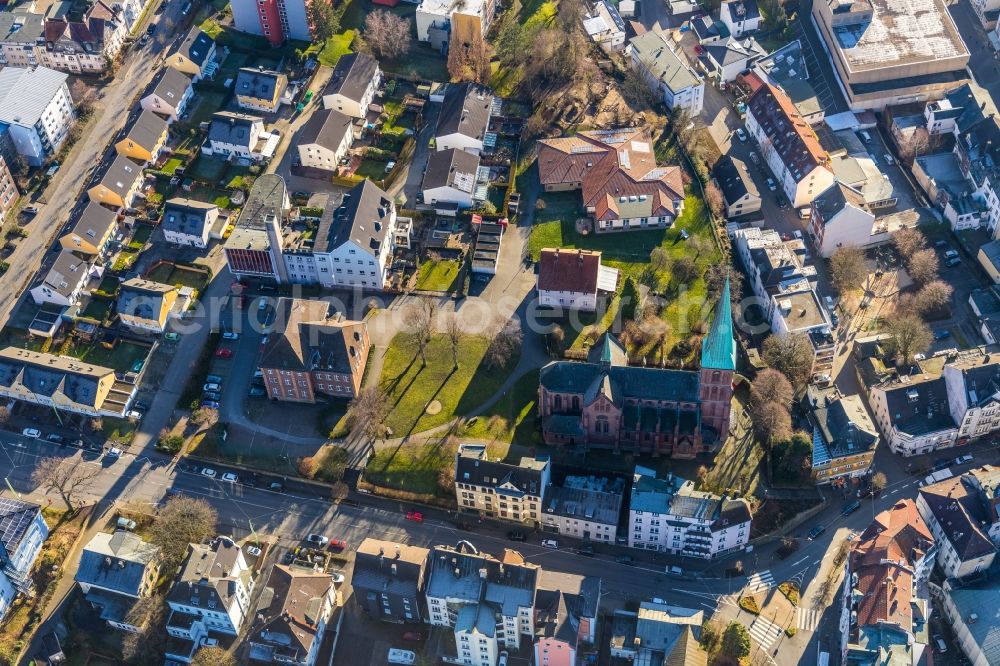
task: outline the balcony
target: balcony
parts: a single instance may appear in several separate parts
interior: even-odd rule
[[[4,573],[18,592],[26,595],[30,594],[33,587],[33,583],[29,572],[18,569],[12,563],[8,562],[3,568]]]

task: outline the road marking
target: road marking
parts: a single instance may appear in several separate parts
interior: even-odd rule
[[[757,617],[748,630],[751,636],[766,650],[772,645],[775,640],[779,638],[783,630],[781,626],[763,617]]]
[[[749,578],[745,587],[752,593],[769,588],[774,584],[774,580],[769,570],[765,570],[754,574]]]
[[[790,565],[793,567],[807,560],[809,556],[805,556]]]
[[[822,618],[822,610],[802,607],[798,607],[796,614],[796,624],[797,628],[806,631],[815,631],[817,628]]]

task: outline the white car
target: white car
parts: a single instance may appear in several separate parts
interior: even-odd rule
[[[120,448],[112,447],[107,451],[106,456],[112,458],[120,458],[123,452]]]
[[[237,474],[231,472],[227,472],[222,475],[221,480],[234,483],[238,482],[238,478]]]
[[[246,545],[246,552],[250,555],[257,557],[261,556],[262,551],[259,547],[251,545]]]
[[[310,543],[319,547],[325,547],[329,542],[329,538],[323,535],[309,533],[306,538],[306,542]]]
[[[772,178],[770,178],[770,177],[766,179],[766,183],[768,188],[771,192],[773,192],[777,191],[777,186],[775,182]]]
[[[235,340],[239,339],[239,334],[231,331],[227,331],[222,334],[222,338],[226,340]]]
[[[735,132],[740,142],[747,142],[747,135],[745,131],[741,128],[737,128]]]
[[[969,463],[973,461],[973,456],[970,454],[966,454],[955,459],[954,464],[959,465],[965,464]]]
[[[892,156],[890,154],[886,153],[884,156],[885,161],[890,165],[894,164],[894,160]]]
[[[40,438],[42,433],[38,429],[32,428],[26,428],[22,430],[22,435],[26,437],[36,438]]]
[[[215,478],[216,474],[216,470],[209,468],[206,468],[202,469],[201,474],[207,477],[211,478]]]
[[[547,539],[540,542],[543,547],[554,549],[558,549],[559,546],[557,540]]]
[[[221,389],[221,385],[217,383],[210,382],[203,385],[203,392],[219,392]]]

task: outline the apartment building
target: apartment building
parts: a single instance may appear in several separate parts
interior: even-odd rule
[[[91,74],[104,72],[112,65],[122,50],[131,28],[125,19],[123,6],[129,6],[133,11],[137,5],[141,14],[141,5],[138,1],[110,4],[100,1],[90,5],[80,18],[72,17],[60,8],[67,5],[54,5],[55,12],[44,18],[44,42],[38,43],[35,49],[37,62],[44,66],[74,74]]]
[[[281,103],[282,97],[288,85],[288,80],[286,75],[276,71],[266,70],[261,67],[244,67],[239,70],[234,85],[234,89],[237,103],[240,108],[266,113],[276,113]]]
[[[728,155],[723,155],[713,168],[713,176],[723,195],[726,218],[733,218],[758,212],[761,207],[762,201],[759,190],[750,175],[745,163],[741,160]]]
[[[947,390],[950,411],[958,428],[957,443],[962,444],[972,439],[979,439],[1000,431],[1000,360],[991,355],[965,354],[953,361],[945,364],[942,374]]]
[[[460,43],[468,43],[477,37],[485,39],[496,13],[499,3],[495,0],[470,0],[460,3],[455,3],[448,0],[421,0],[417,6],[415,21],[418,41],[429,42],[433,48],[440,49],[449,45],[452,39],[452,33],[456,34]]]
[[[864,196],[861,192],[841,182],[837,182],[819,195],[811,204],[811,215],[808,225],[808,232],[814,248],[821,257],[828,258],[841,247],[865,248],[871,245],[871,239],[876,217],[866,204]]]
[[[218,207],[213,204],[185,198],[173,198],[166,201],[160,225],[166,242],[182,246],[188,246],[202,248],[207,247],[212,230],[220,214]]]
[[[457,502],[460,510],[505,520],[537,526],[541,524],[545,490],[549,486],[551,475],[551,465],[548,457],[522,457],[518,465],[488,460],[486,446],[468,444],[460,447],[456,459],[455,489]]]
[[[817,484],[840,483],[847,479],[863,477],[869,473],[880,436],[859,395],[842,395],[835,386],[822,387],[812,383],[807,388],[801,404],[808,415],[812,430],[813,449],[811,471],[812,477]]]
[[[445,92],[434,135],[435,139],[435,150],[440,151],[454,148],[479,155],[484,148],[486,135],[494,109],[495,98],[491,90],[480,85],[469,83],[449,84]]]
[[[705,666],[708,662],[708,654],[700,645],[696,632],[704,623],[704,611],[670,605],[657,597],[640,603],[638,611],[619,609],[614,611],[610,627],[610,654],[612,658],[639,664],[655,664],[693,666]]]
[[[186,290],[183,297],[178,287],[137,277],[122,281],[115,307],[121,324],[136,333],[158,335],[164,332],[167,322],[171,318],[180,316],[184,308],[190,301],[190,290]]]
[[[29,291],[35,303],[40,305],[49,304],[61,307],[68,307],[78,303],[91,278],[97,277],[97,272],[93,272],[94,265],[90,260],[82,258],[70,251],[63,249],[57,256],[40,283]]]
[[[34,584],[31,573],[36,561],[49,534],[49,530],[41,512],[40,505],[13,498],[0,498],[0,618],[5,617],[17,595],[34,595]]]
[[[634,68],[640,73],[649,86],[670,110],[681,111],[692,117],[698,116],[702,111],[704,103],[704,80],[683,58],[674,51],[662,33],[651,30],[632,38],[625,52]]]
[[[732,498],[694,490],[694,483],[671,474],[659,480],[653,470],[635,466],[628,521],[628,547],[709,559],[743,548],[749,540],[751,514],[749,502],[741,498]]]
[[[422,596],[424,588],[429,549],[370,538],[366,538],[357,548],[354,568],[351,581],[355,598],[370,618],[395,623],[422,623],[426,618]]]
[[[84,547],[74,579],[79,585],[88,603],[100,612],[100,618],[112,627],[126,631],[137,631],[142,628],[127,623],[128,612],[137,600],[151,595],[159,574],[160,548],[143,540],[140,536],[125,530],[117,530],[113,533],[99,532]]]
[[[968,584],[947,580],[942,585],[941,605],[943,609],[943,618],[954,633],[956,643],[970,663],[976,666],[989,666],[1000,662],[1000,645],[994,639],[996,628],[1000,623],[1000,604],[996,604],[1000,592],[1000,583],[994,575],[983,580]]]
[[[950,411],[947,384],[941,375],[916,374],[896,376],[880,384],[869,387],[869,402],[875,417],[875,421],[893,452],[905,456],[919,455],[955,445],[958,434],[958,427]]]
[[[338,111],[325,109],[314,112],[311,118],[302,126],[297,137],[297,150],[300,162],[303,167],[318,169],[336,173],[354,141],[354,127],[352,118]]]
[[[8,66],[0,70],[0,123],[5,124],[18,154],[32,167],[40,166],[61,148],[75,120],[74,106],[66,83],[68,75],[43,66],[24,68]]]
[[[741,38],[746,34],[757,31],[760,27],[761,15],[756,0],[724,0],[721,4],[719,14],[720,19],[727,27],[734,38]]]
[[[538,666],[576,666],[578,651],[582,647],[595,645],[602,585],[601,578],[594,576],[584,576],[541,570],[535,602],[535,644],[533,649],[534,663]]]
[[[288,40],[295,40],[309,42],[313,41],[313,32],[310,22],[310,5],[313,0],[235,0],[231,5],[234,26],[241,32],[262,36],[273,46],[279,46]]]
[[[257,178],[237,219],[233,230],[223,247],[229,269],[238,280],[245,277],[266,279],[276,283],[288,282],[282,251],[284,244],[281,230],[285,214],[291,207],[284,179],[276,174],[263,174]]]
[[[567,476],[561,485],[549,484],[545,491],[541,521],[543,530],[583,540],[611,544],[615,544],[624,490],[624,478],[613,479],[589,476]]]
[[[382,81],[383,76],[377,60],[366,53],[352,53],[343,56],[339,59],[329,82],[322,93],[323,106],[325,110],[339,112],[351,118],[358,119],[366,117],[369,108]]]

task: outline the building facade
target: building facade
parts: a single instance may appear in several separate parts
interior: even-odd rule
[[[0,72],[0,89],[3,93],[0,103],[0,123],[5,123],[16,150],[30,166],[39,167],[62,147],[75,120],[74,108],[67,84],[67,74],[41,66],[22,68],[8,66]]]
[[[425,582],[425,571],[430,551],[426,548],[367,538],[357,548],[352,582],[355,598],[370,618],[395,623],[422,623],[426,618],[422,595]]]
[[[514,522],[519,522],[538,526],[541,522],[545,489],[550,483],[551,471],[550,460],[546,457],[531,458],[523,457],[518,466],[488,460],[486,446],[468,444],[460,447],[456,460],[455,492],[459,510]]]

